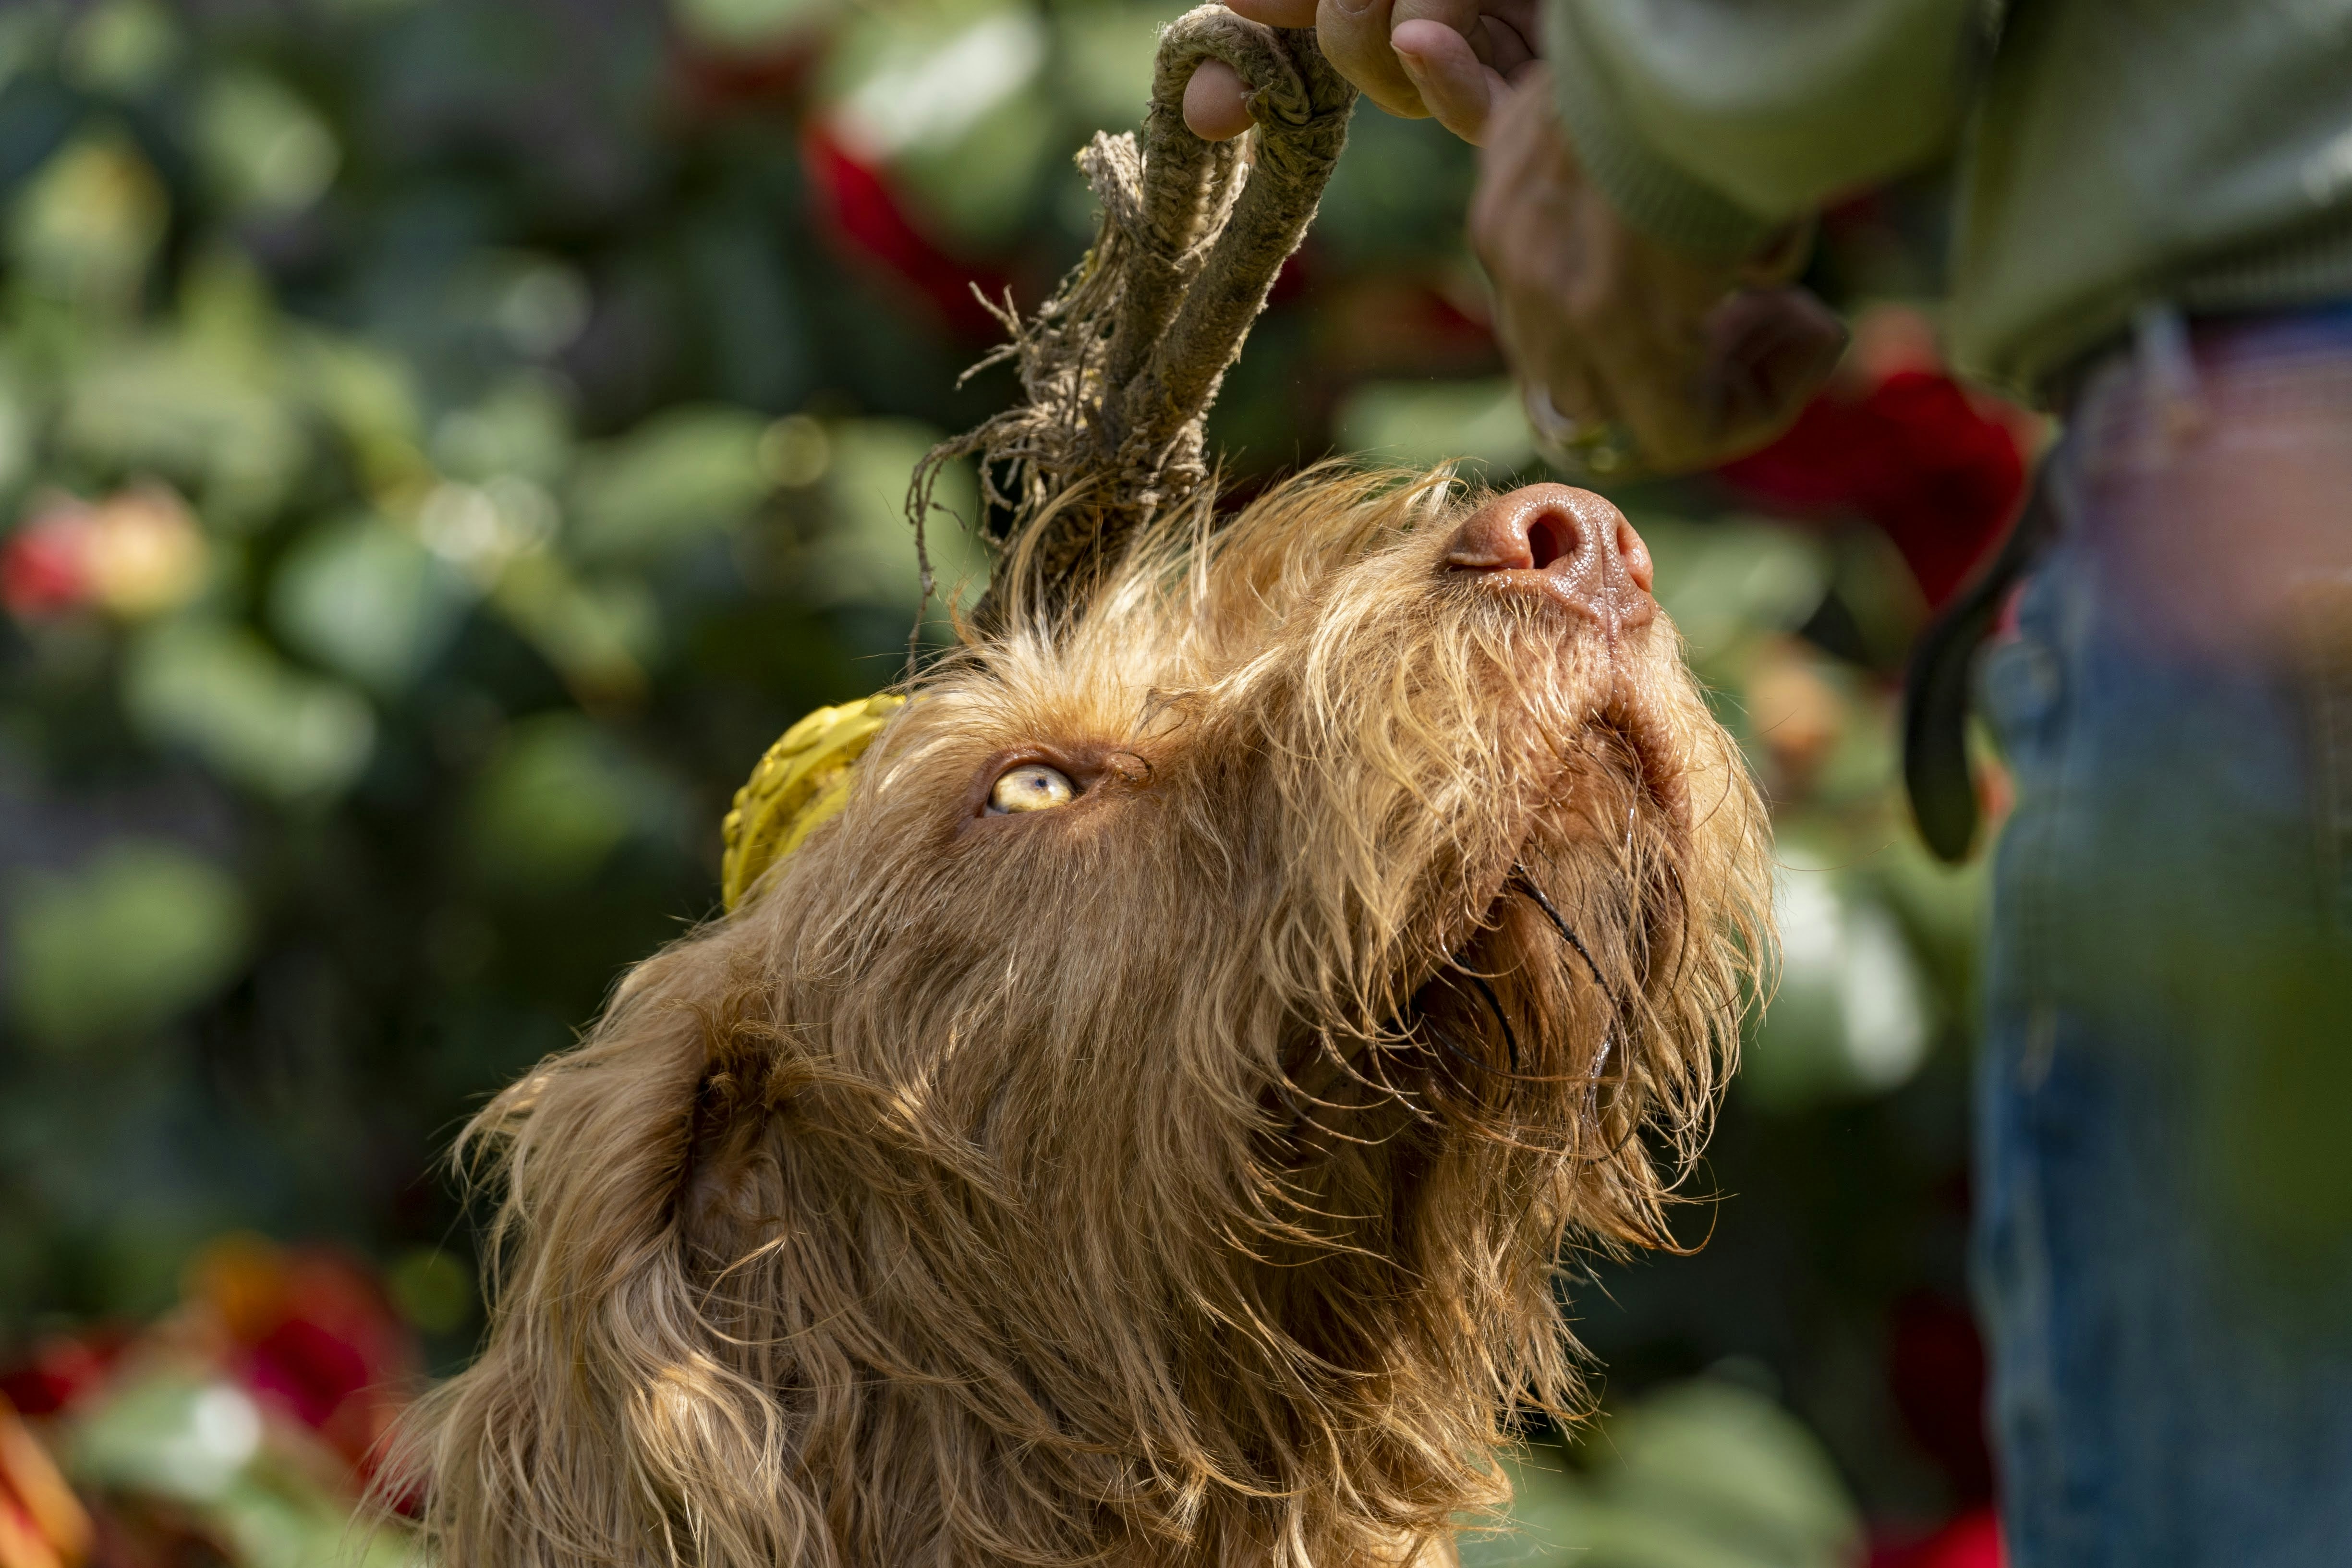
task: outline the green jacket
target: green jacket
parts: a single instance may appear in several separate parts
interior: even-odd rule
[[[2076,355],[2121,331],[2144,304],[2216,312],[2352,297],[2352,0],[1548,0],[1548,43],[1561,115],[1591,176],[1633,225],[1692,251],[1731,255],[1840,195],[1956,153],[1961,204],[1950,260],[1950,352],[1962,371],[2029,395]]]

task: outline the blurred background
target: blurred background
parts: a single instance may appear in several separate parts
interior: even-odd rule
[[[1092,208],[1069,157],[1090,132],[1138,122],[1165,2],[1089,0],[16,0],[0,7],[0,1567],[400,1561],[397,1532],[357,1545],[346,1523],[375,1437],[423,1380],[462,1365],[483,1325],[470,1219],[439,1161],[467,1110],[589,1021],[619,969],[715,910],[719,816],[757,755],[797,715],[895,679],[919,606],[903,494],[913,458],[1011,395],[1003,371],[956,383],[999,331],[971,290],[1034,308],[1084,247]],[[1696,1255],[1588,1269],[1570,1285],[1605,1406],[1590,1435],[1530,1449],[1516,1529],[1474,1544],[1473,1560],[1614,1568],[1988,1568],[1996,1560],[1964,1268],[1965,1101],[1979,886],[1917,848],[1895,788],[1892,705],[1907,643],[2010,517],[2038,426],[1949,382],[1935,353],[1933,181],[1874,194],[1832,214],[1810,282],[1855,314],[1856,345],[1837,383],[1779,446],[1704,479],[1619,492],[1656,554],[1662,595],[1775,802],[1788,971],[1683,1216]],[[1440,130],[1365,109],[1307,247],[1287,269],[1213,422],[1241,491],[1334,450],[1509,477],[1540,472],[1495,350],[1461,226],[1475,157]],[[949,581],[983,569],[951,527],[933,530]]]

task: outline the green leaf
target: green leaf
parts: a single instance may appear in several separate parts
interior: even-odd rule
[[[71,300],[108,312],[127,312],[169,219],[169,204],[162,184],[128,137],[109,127],[83,133],[52,156],[18,195],[6,217],[7,253],[35,286],[56,298]]]
[[[667,793],[658,780],[627,756],[591,721],[574,714],[554,712],[516,724],[478,782],[469,811],[469,834],[476,865],[493,880],[541,889],[557,889],[584,883],[640,824],[666,814]]]
[[[1697,521],[1645,512],[1632,517],[1654,560],[1657,599],[1690,644],[1693,661],[1711,669],[1761,635],[1795,630],[1820,604],[1828,581],[1828,563],[1819,542],[1786,526],[1737,519]]]
[[[1079,2],[1056,5],[1053,14],[1061,54],[1063,84],[1075,95],[1081,109],[1101,128],[1115,132],[1132,130],[1142,117],[1149,104],[1160,27],[1171,14],[1167,7],[1141,0],[1102,0],[1102,4]]]
[[[658,643],[661,629],[657,606],[647,585],[635,577],[617,574],[585,582],[558,557],[547,550],[525,550],[499,564],[489,593],[490,605],[556,668],[576,697],[586,702],[627,705],[643,698],[646,681],[645,665]]]
[[[367,477],[379,481],[409,477],[424,468],[419,450],[421,422],[410,367],[395,355],[372,344],[316,332],[299,336],[295,362],[309,398],[335,426],[360,458]]]
[[[994,247],[1015,238],[1047,160],[1061,153],[1063,128],[1053,92],[1035,90],[1052,38],[1043,19],[1032,9],[1000,3],[958,4],[868,9],[849,27],[827,63],[825,91],[838,134],[862,155],[889,163],[898,183],[955,245],[967,249]]]
[[[1018,240],[1030,221],[1031,201],[1050,154],[1056,151],[1062,123],[1051,102],[1039,95],[1013,92],[992,106],[958,136],[945,142],[920,141],[908,147],[891,164],[897,181],[954,249],[983,254]]]
[[[1559,1449],[1541,1445],[1507,1462],[1515,1486],[1507,1529],[1496,1534],[1465,1533],[1459,1545],[1462,1568],[1847,1568],[1862,1536],[1854,1506],[1817,1439],[1790,1413],[1759,1394],[1719,1379],[1701,1378],[1660,1389],[1587,1434],[1579,1447],[1592,1457],[1589,1468],[1571,1468]]]
[[[669,552],[738,524],[771,488],[760,457],[760,442],[768,422],[749,410],[720,405],[702,405],[672,410],[584,456],[572,489],[572,546],[585,558],[645,558]]]
[[[320,528],[302,537],[281,564],[269,599],[273,624],[289,643],[346,675],[385,693],[402,690],[447,646],[474,595],[468,580],[408,532],[379,519],[367,518]]]
[[[1465,459],[1502,474],[1525,466],[1536,457],[1526,417],[1511,382],[1500,379],[1466,382],[1373,382],[1358,388],[1341,404],[1335,419],[1339,444],[1345,447],[1410,468]]]
[[[131,1035],[158,1025],[213,994],[245,961],[251,924],[244,893],[234,878],[204,859],[165,843],[118,838],[72,873],[33,872],[12,890],[8,929],[16,958],[11,1005],[19,1023],[34,1037],[58,1044]]]
[[[1795,1109],[1825,1100],[1882,1094],[1910,1079],[1923,1063],[1934,1037],[1933,996],[1904,927],[1864,878],[1842,870],[1823,849],[1785,832],[1780,842],[1774,912],[1782,941],[1780,984],[1742,1058],[1739,1091],[1773,1109]]]
[[[266,342],[230,339],[228,321],[216,316],[203,337],[138,340],[97,358],[76,377],[68,395],[60,435],[69,452],[117,471],[153,470],[201,489],[200,506],[209,522],[257,522],[274,512],[308,462],[312,449],[302,423],[304,411],[278,379]]]
[[[159,1371],[130,1382],[75,1426],[66,1458],[75,1479],[89,1486],[149,1494],[202,1506],[220,1500],[247,1471],[261,1450],[264,1417],[250,1397],[233,1384],[177,1371]]]
[[[1760,1394],[1720,1379],[1701,1377],[1656,1392],[1609,1424],[1608,1441],[1616,1461],[1602,1472],[1609,1494],[1622,1513],[1675,1523],[1714,1540],[1725,1563],[1788,1564],[1790,1568],[1826,1568],[1843,1563],[1860,1537],[1859,1521],[1843,1483],[1817,1439],[1790,1413]]]
[[[671,0],[670,9],[681,30],[698,44],[719,52],[765,53],[774,51],[796,37],[829,22],[841,7],[838,0]]]
[[[341,151],[322,118],[292,90],[268,74],[250,68],[230,68],[205,84],[196,111],[196,145],[205,177],[230,207],[289,213],[308,206],[325,192],[341,164]]]
[[[824,96],[833,101],[843,133],[863,151],[893,161],[919,151],[941,152],[966,139],[992,111],[1021,96],[1045,63],[1049,37],[1043,21],[1028,8],[991,0],[968,3],[866,10],[838,42],[827,61]]]
[[[824,475],[830,521],[805,563],[804,591],[814,603],[860,603],[911,612],[919,596],[919,573],[913,530],[906,514],[906,496],[913,468],[940,438],[937,430],[911,420],[864,419],[836,421],[825,428],[830,458]],[[972,597],[986,582],[987,554],[969,532],[978,500],[976,483],[970,464],[957,463],[944,473],[933,498],[940,507],[926,522],[925,538],[939,594],[944,601],[961,589]]]
[[[127,96],[140,95],[155,86],[181,51],[182,39],[169,9],[155,0],[104,0],[89,7],[67,37],[64,63],[68,79],[81,88]]]
[[[134,640],[125,660],[123,695],[132,721],[154,741],[189,747],[222,775],[287,802],[331,798],[351,785],[369,759],[374,742],[374,720],[365,699],[341,683],[303,675],[287,665],[251,632],[189,618],[160,626]]]
[[[560,393],[541,375],[521,375],[502,383],[479,402],[444,416],[436,426],[432,445],[433,456],[444,473],[479,484],[509,475],[545,486],[557,483],[573,457],[570,414]],[[724,457],[733,461],[731,445]]]

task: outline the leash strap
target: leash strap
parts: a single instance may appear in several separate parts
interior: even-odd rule
[[[1906,669],[1904,716],[1904,779],[1915,820],[1930,851],[1948,864],[1963,864],[1971,855],[1980,815],[1966,737],[1976,656],[1995,625],[2005,602],[2056,534],[2058,515],[2053,493],[2055,465],[2045,459],[2037,474],[2027,502],[1996,555],[1921,636]]]

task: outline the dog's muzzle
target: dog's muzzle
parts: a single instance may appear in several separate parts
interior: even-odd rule
[[[1485,574],[1499,585],[1538,592],[1588,618],[1610,637],[1647,625],[1654,617],[1650,555],[1638,532],[1615,506],[1595,493],[1556,483],[1525,486],[1491,500],[1461,524],[1444,560],[1446,572]]]

